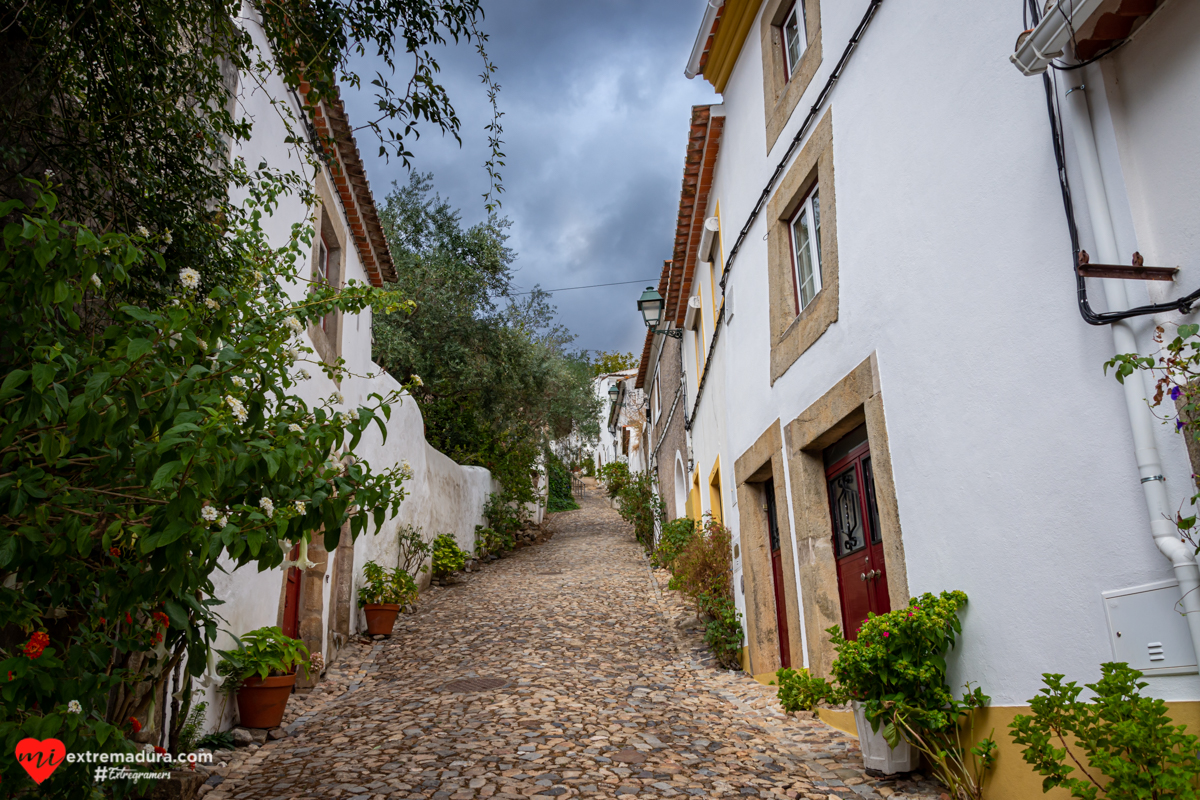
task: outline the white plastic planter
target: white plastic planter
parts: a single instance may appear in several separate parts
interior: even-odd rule
[[[855,701],[852,705],[865,768],[875,770],[885,774],[891,774],[914,771],[918,768],[920,755],[918,750],[902,739],[896,748],[889,747],[883,735],[883,725],[878,732],[872,730],[871,724],[867,721],[863,707],[859,702]]]

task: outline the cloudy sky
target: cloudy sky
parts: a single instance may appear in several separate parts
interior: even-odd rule
[[[485,4],[489,54],[498,69],[505,158],[501,214],[513,220],[511,243],[517,251],[517,283],[527,289],[539,284],[546,289],[625,281],[656,283],[663,260],[671,256],[691,104],[718,102],[709,84],[683,77],[705,0],[491,0]],[[490,108],[479,78],[482,62],[472,48],[448,49],[440,60],[443,79],[462,120],[462,147],[431,132],[412,146],[417,170],[433,173],[436,189],[460,209],[467,224],[486,217],[482,197],[487,188],[485,124],[490,120]],[[645,330],[634,304],[644,284],[560,292],[553,297],[561,321],[577,335],[576,347],[640,352]],[[376,147],[362,146],[372,187],[380,198],[394,181],[406,182],[408,173],[399,162],[375,158]],[[371,109],[371,94],[345,94],[352,123],[366,118]]]

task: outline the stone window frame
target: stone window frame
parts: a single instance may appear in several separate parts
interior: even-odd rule
[[[877,505],[891,609],[908,606],[909,592],[905,554],[885,419],[877,356],[873,353],[786,426],[787,451],[801,586],[801,595],[810,672],[826,678],[836,654],[824,630],[842,623],[823,450],[865,422],[871,454]]]
[[[817,125],[782,180],[768,206],[768,272],[771,343],[771,385],[784,374],[808,348],[812,346],[839,317],[839,278],[836,203],[833,151],[832,110],[828,110]],[[819,191],[821,206],[821,288],[810,303],[797,315],[795,310],[797,304],[789,222],[814,187]]]
[[[340,208],[333,196],[326,181],[322,175],[317,186],[317,193],[320,201],[314,216],[315,234],[311,257],[310,273],[311,279],[316,280],[319,252],[319,236],[323,235],[328,251],[328,279],[330,284],[340,289],[345,283],[349,238],[340,218],[332,209]],[[334,311],[325,330],[319,322],[310,324],[308,332],[318,357],[327,364],[334,364],[342,353],[342,329],[344,317],[341,311]]]
[[[780,527],[781,557],[784,563],[784,600],[787,607],[788,635],[791,663],[795,666],[803,665],[805,659],[798,587],[796,582],[794,544],[787,512],[787,487],[785,483],[784,454],[781,422],[777,418],[736,461],[734,468],[745,593],[745,617],[748,669],[754,677],[771,676],[781,667],[769,535],[763,508],[765,501],[764,487],[766,480],[773,479],[777,520]]]
[[[762,13],[760,26],[761,30],[767,153],[771,151],[814,76],[822,60],[820,0],[796,0],[803,3],[807,41],[805,50],[790,77],[786,73],[786,63],[781,26],[792,4],[791,0],[769,0]]]

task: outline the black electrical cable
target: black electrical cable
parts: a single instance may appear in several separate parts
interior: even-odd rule
[[[728,255],[719,283],[723,294],[731,268],[750,229],[766,204],[775,185],[840,76],[851,54],[856,47],[883,0],[872,0],[822,89],[765,186]],[[697,412],[724,318],[724,303],[714,323],[714,329],[703,371],[698,382],[697,395],[690,416],[685,413],[685,428],[689,430]]]
[[[1129,318],[1173,311],[1189,314],[1194,303],[1200,300],[1200,290],[1168,303],[1154,303],[1121,311],[1095,312],[1088,301],[1086,279],[1078,270],[1080,247],[1078,231],[1069,179],[1067,172],[1060,116],[1055,106],[1056,92],[1049,73],[1043,73],[1043,79],[1057,170],[1072,248],[1073,260],[1072,267],[1076,274],[1077,284],[1077,301],[1081,315],[1088,324],[1099,326],[1106,325]],[[1040,20],[1034,0],[1028,0],[1035,27]]]

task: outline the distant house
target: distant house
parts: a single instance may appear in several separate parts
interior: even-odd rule
[[[664,328],[683,330],[682,342],[648,333],[636,384],[650,394],[649,452],[671,514],[721,516],[734,533],[734,595],[745,620],[744,666],[762,679],[786,664],[826,675],[834,655],[825,630],[837,625],[851,638],[866,615],[900,607],[921,593],[961,588],[970,597],[951,682],[982,681],[998,721],[1024,710],[1048,671],[1094,681],[1102,661],[1124,661],[1146,672],[1152,694],[1170,699],[1178,720],[1200,719],[1196,643],[1200,638],[1200,570],[1172,527],[1176,512],[1188,513],[1200,463],[1179,434],[1152,418],[1140,377],[1119,385],[1102,367],[1114,352],[1154,352],[1153,329],[1196,319],[1170,304],[1200,286],[1199,107],[1179,99],[1200,96],[1200,4],[1098,0],[1051,3],[1045,19],[1023,34],[1019,10],[970,5],[949,14],[933,3],[717,0],[707,4],[686,72],[711,82],[723,102],[692,108],[674,250],[660,278]],[[1040,785],[996,725],[1001,751],[991,797],[1040,797]],[[1064,197],[1092,266],[1078,268]],[[1157,304],[1154,313],[1115,323],[1098,314]],[[1084,67],[1046,72],[1048,55]],[[1147,273],[1134,255],[1178,273]],[[1063,146],[1057,155],[1048,104]]]
[[[597,397],[602,400],[600,435],[593,456],[598,469],[605,464],[616,461],[626,463],[632,471],[639,472],[646,469],[643,441],[645,435],[646,413],[646,395],[639,389],[634,387],[634,379],[637,373],[636,368],[598,376],[593,382]]]

